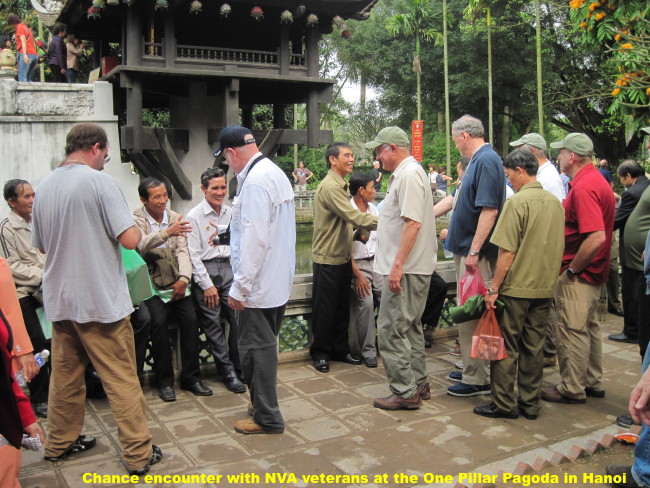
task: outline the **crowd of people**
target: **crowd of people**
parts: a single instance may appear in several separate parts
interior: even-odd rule
[[[385,127],[366,146],[377,154],[373,173],[354,173],[354,150],[345,142],[331,143],[324,152],[328,173],[318,186],[314,200],[313,273],[310,356],[316,372],[329,373],[331,360],[375,369],[382,360],[390,395],[372,400],[374,407],[387,410],[415,410],[432,397],[425,359],[423,324],[436,325],[448,288],[436,272],[438,236],[453,259],[458,283],[465,275],[481,276],[487,290],[483,300],[486,310],[503,304],[498,319],[507,358],[490,362],[473,356],[472,341],[478,322],[474,316],[458,324],[462,371],[450,371],[448,394],[457,397],[491,395],[491,401],[473,409],[478,416],[536,420],[542,408],[540,400],[573,405],[604,396],[601,331],[596,314],[602,286],[608,282],[614,229],[619,229],[625,330],[611,340],[638,341],[645,371],[649,333],[643,319],[648,268],[643,256],[650,227],[650,194],[643,168],[633,159],[620,164],[616,173],[626,188],[617,207],[613,188],[593,164],[594,146],[587,135],[575,132],[549,146],[559,151],[560,173],[549,159],[546,140],[539,134],[529,133],[510,143],[514,150],[503,159],[485,142],[482,121],[466,114],[452,124],[452,139],[463,157],[458,162],[459,177],[454,192],[434,204],[432,180],[451,181],[439,170],[433,178],[411,154],[409,136],[399,127]],[[12,401],[0,423],[10,454],[2,457],[7,476],[15,478],[20,460],[16,431],[44,439],[44,459],[55,462],[95,447],[96,439],[83,434],[85,368],[91,363],[102,380],[117,425],[124,463],[131,474],[143,474],[162,459],[162,450],[153,444],[147,424],[141,382],[148,348],[161,401],[175,402],[174,374],[168,325],[174,319],[180,330],[180,388],[202,397],[214,394],[202,381],[199,365],[199,334],[202,330],[225,388],[236,394],[251,392],[247,418],[235,422],[234,429],[241,434],[280,434],[286,429],[277,396],[278,336],[293,282],[295,263],[295,194],[286,175],[259,151],[251,130],[235,125],[222,129],[215,158],[223,158],[236,175],[237,190],[231,206],[226,203],[228,184],[224,170],[210,167],[199,178],[204,197],[185,217],[168,208],[170,189],[165,181],[152,177],[142,179],[137,190],[142,206],[130,212],[121,187],[101,170],[110,159],[107,134],[96,124],[81,123],[68,132],[64,162],[34,189],[25,179],[6,182],[3,195],[12,211],[0,224],[1,277],[16,293],[3,294],[0,310],[4,397]],[[129,291],[121,253],[135,249],[146,264],[154,295],[134,304]],[[647,486],[650,481],[646,452],[650,439],[647,425],[643,425],[634,466],[608,466],[608,474],[628,474],[628,486]],[[632,395],[630,415],[618,417],[621,426],[647,419],[650,373],[646,373]],[[10,378],[9,359],[12,355],[29,383],[29,400]],[[378,205],[374,204],[379,167],[389,172],[387,197]],[[543,367],[559,362],[560,383],[542,389]],[[32,354],[51,347],[51,367],[37,368]],[[50,347],[36,311],[44,306],[52,325]],[[450,212],[449,227],[437,235],[436,218]],[[302,165],[293,175],[297,185],[304,185],[309,176]],[[37,425],[34,415],[48,418],[47,438]],[[508,198],[506,179],[515,193]],[[568,194],[562,174],[570,179]]]
[[[17,61],[17,79],[21,82],[31,82],[35,80],[37,66],[41,63],[49,67],[51,81],[59,83],[76,83],[81,79],[80,60],[84,52],[85,44],[72,33],[68,33],[66,25],[60,22],[55,23],[52,28],[52,38],[48,46],[35,37],[31,29],[16,14],[10,14],[7,18],[8,25],[15,29],[15,50]],[[3,34],[0,38],[0,50],[6,49],[13,50],[11,39]]]

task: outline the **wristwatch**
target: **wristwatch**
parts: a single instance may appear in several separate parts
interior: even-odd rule
[[[498,289],[496,290],[492,290],[492,289],[490,286],[487,291],[487,294],[490,295],[498,295]]]
[[[579,276],[581,272],[577,272],[570,267],[568,267],[567,270],[568,273],[573,276]]]
[[[469,255],[471,256],[475,256],[479,255],[479,253],[480,251],[472,249],[469,250]]]

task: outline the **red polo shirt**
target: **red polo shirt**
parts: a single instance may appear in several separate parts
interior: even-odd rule
[[[577,173],[575,177],[569,184],[570,189],[566,198],[563,202],[565,213],[565,247],[561,272],[567,268],[577,253],[582,243],[590,233],[598,231],[605,231],[606,239],[603,245],[589,264],[582,272],[580,277],[591,284],[600,285],[608,281],[609,262],[615,212],[615,201],[611,187],[594,166],[588,165]]]

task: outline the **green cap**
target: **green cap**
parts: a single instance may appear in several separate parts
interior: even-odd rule
[[[383,144],[394,144],[400,147],[405,147],[410,145],[410,141],[405,131],[404,131],[398,127],[393,126],[391,127],[387,127],[381,130],[377,135],[374,140],[366,143],[363,145],[367,148],[373,149]]]
[[[643,128],[639,129],[646,134],[650,135],[650,127],[645,127]]]
[[[593,144],[590,138],[585,133],[570,133],[562,141],[550,143],[550,146],[555,149],[560,149],[564,148],[579,155],[586,156],[591,156],[593,153]]]
[[[510,142],[510,146],[518,147],[524,145],[524,144],[546,151],[547,147],[545,139],[541,135],[537,133],[530,133],[526,134],[516,141]]]

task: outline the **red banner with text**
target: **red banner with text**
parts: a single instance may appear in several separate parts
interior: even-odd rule
[[[412,154],[415,159],[419,162],[421,162],[423,158],[423,120],[413,120],[412,123]]]

